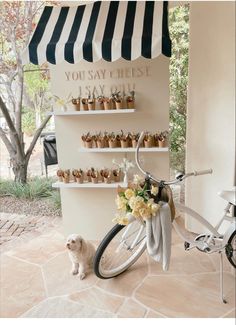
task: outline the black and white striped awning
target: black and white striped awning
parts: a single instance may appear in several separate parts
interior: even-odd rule
[[[171,54],[171,43],[168,30],[168,3],[160,1],[99,1],[74,7],[58,7],[46,6],[27,48],[24,52],[22,56],[23,63],[41,64],[47,62],[53,64],[57,64],[66,61],[73,64],[78,62],[83,59],[91,62],[95,62],[101,59],[108,61],[114,61],[122,57],[127,60],[134,60],[141,56],[151,59],[163,54],[169,58]]]

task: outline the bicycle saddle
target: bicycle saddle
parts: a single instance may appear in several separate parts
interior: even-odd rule
[[[236,205],[236,187],[235,187],[231,190],[225,190],[218,193],[219,196],[230,203],[234,205]]]

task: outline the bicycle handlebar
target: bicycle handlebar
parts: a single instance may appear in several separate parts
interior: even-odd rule
[[[169,181],[165,181],[158,179],[153,176],[148,172],[144,171],[144,169],[140,166],[139,157],[139,150],[144,138],[145,134],[144,130],[143,132],[141,132],[137,145],[136,151],[135,154],[135,158],[137,166],[139,169],[144,175],[149,177],[156,182],[161,183],[159,182],[163,182],[165,186],[166,185],[172,185],[178,183],[182,181],[188,177],[194,176],[198,176],[208,174],[212,174],[213,170],[211,169],[204,170],[200,171],[194,171],[186,174],[178,175],[180,176],[176,179]]]
[[[209,170],[196,171],[192,172],[195,174],[192,176],[198,176],[208,174],[212,174],[213,172],[213,170],[211,169],[207,169]]]

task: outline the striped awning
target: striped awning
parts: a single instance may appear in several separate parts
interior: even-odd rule
[[[83,59],[90,62],[95,62],[101,59],[108,61],[115,61],[121,57],[127,60],[134,60],[141,56],[150,59],[154,58],[162,54],[168,57],[171,57],[171,41],[169,37],[168,24],[168,1],[98,1],[84,5],[69,7],[61,7],[45,6],[45,7],[30,41],[28,46],[22,54],[23,63],[44,64],[46,61],[52,64],[57,64],[66,61],[73,64],[78,62]]]

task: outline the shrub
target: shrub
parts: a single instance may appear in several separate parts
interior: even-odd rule
[[[22,198],[31,199],[50,197],[53,190],[52,187],[52,179],[49,179],[36,177],[31,179],[30,179],[27,184],[24,184],[10,180],[0,180],[0,196],[12,196],[18,198]]]

